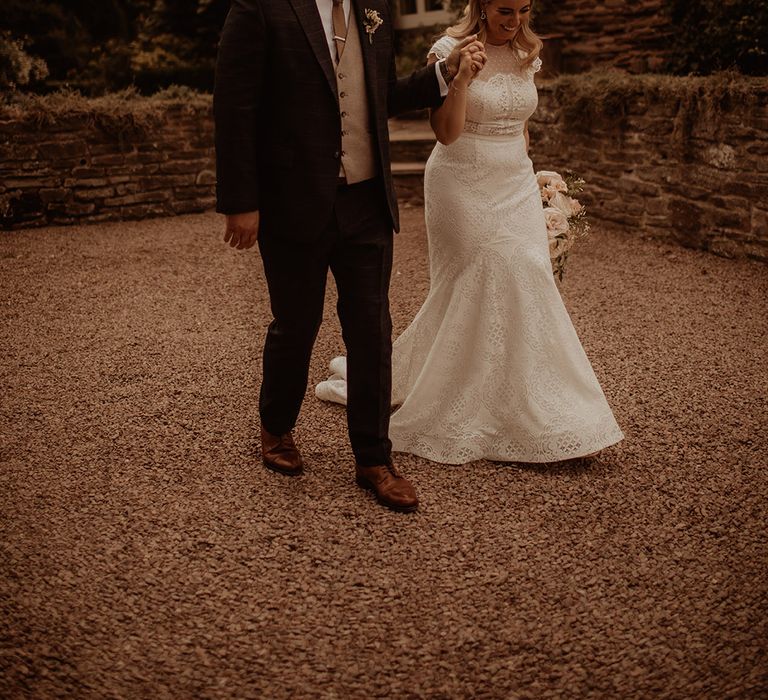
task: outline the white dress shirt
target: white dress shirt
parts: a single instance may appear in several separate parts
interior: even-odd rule
[[[316,0],[316,4],[318,9],[325,33],[330,53],[335,64],[336,50],[335,43],[333,37],[332,10],[333,4],[332,0]],[[441,61],[434,63],[437,78],[440,88],[440,93],[444,98],[448,93],[448,87],[442,75],[440,68]],[[343,0],[343,8],[347,21],[347,26],[349,26],[349,19],[351,8],[351,0]]]

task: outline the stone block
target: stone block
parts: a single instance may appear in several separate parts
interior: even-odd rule
[[[652,217],[657,216],[663,216],[666,220],[669,210],[669,204],[666,198],[660,197],[650,197],[645,200],[645,212]]]
[[[172,161],[164,163],[160,166],[160,173],[172,174],[193,173],[196,175],[200,170],[204,169],[208,165],[207,161],[202,161],[197,160],[193,161]]]
[[[57,187],[61,185],[61,178],[55,177],[24,177],[8,178],[1,181],[0,184],[9,189],[21,189],[25,190],[32,189],[37,189],[47,187]]]
[[[91,163],[96,166],[102,165],[107,166],[112,166],[124,164],[126,156],[120,153],[109,153],[102,155],[96,155],[91,158]]]
[[[130,194],[140,191],[141,189],[137,183],[133,182],[128,182],[124,184],[117,184],[115,187],[115,194],[119,196]]]
[[[205,169],[198,173],[195,179],[195,185],[216,185],[216,174],[214,170]]]
[[[724,237],[714,237],[706,241],[706,249],[715,254],[721,257],[732,258],[738,257],[740,246],[737,242]]]
[[[103,177],[106,172],[104,168],[95,168],[87,165],[85,166],[78,166],[73,168],[71,172],[72,176],[79,179],[82,178],[94,178]]]
[[[66,187],[62,188],[44,188],[40,189],[39,194],[44,205],[48,205],[55,202],[61,202],[67,200],[71,195],[71,189]]]
[[[115,176],[126,175],[132,176],[132,180],[136,178],[134,176],[150,175],[159,172],[159,164],[126,164],[121,166],[115,166],[109,169],[110,174]]]
[[[211,195],[213,191],[213,188],[209,186],[201,186],[197,187],[178,187],[174,188],[174,198],[178,200],[198,198],[201,197],[207,197]]]
[[[88,155],[88,151],[87,144],[81,140],[73,141],[60,141],[43,143],[39,145],[37,150],[39,159],[46,160],[54,160],[70,158],[80,158]]]
[[[768,211],[765,210],[758,207],[753,207],[751,214],[751,232],[757,237],[763,240],[768,244]]]
[[[724,208],[720,209],[715,209],[710,212],[708,219],[716,229],[730,229],[736,231],[750,231],[751,227],[751,213],[749,209],[743,209]]]
[[[89,201],[92,200],[108,198],[114,195],[114,187],[101,187],[103,188],[81,189],[75,189],[75,195],[76,199]]]
[[[25,161],[32,160],[37,158],[37,146],[33,144],[15,144],[12,143],[0,145],[0,162],[4,162]]]
[[[206,198],[200,198],[177,201],[172,203],[172,208],[176,214],[194,213],[206,211],[215,207],[215,198],[211,197]]]
[[[108,179],[104,178],[66,178],[63,183],[65,187],[95,187],[102,188],[108,185],[109,183]]]
[[[701,247],[704,236],[706,215],[706,209],[699,205],[684,199],[675,198],[669,202],[669,219],[675,231],[675,238],[678,242],[687,247]]]
[[[152,216],[164,216],[174,214],[173,209],[169,206],[157,203],[151,203],[147,204],[139,204],[134,206],[122,207],[120,210],[122,217],[128,219],[139,219]]]
[[[50,164],[35,160],[16,162],[13,169],[16,174],[33,175],[37,176],[44,175],[51,175],[62,169],[60,168],[51,168]]]
[[[153,151],[149,152],[138,152],[125,155],[125,163],[132,164],[140,164],[161,163],[168,160],[168,154],[162,152]]]
[[[160,189],[168,189],[180,186],[190,186],[194,184],[194,178],[191,174],[179,175],[162,175],[159,174],[148,177],[139,177],[138,182],[142,190],[149,191]]]
[[[68,214],[76,216],[82,216],[90,214],[95,211],[96,207],[95,203],[87,203],[69,202],[64,207],[64,211]]]
[[[182,151],[174,152],[174,158],[180,160],[206,160],[209,156],[207,149],[193,148],[188,146]]]
[[[113,198],[105,199],[104,205],[112,207],[117,206],[128,206],[152,202],[160,202],[168,200],[171,194],[167,191],[154,191],[152,192],[138,192],[134,194],[130,194]]]

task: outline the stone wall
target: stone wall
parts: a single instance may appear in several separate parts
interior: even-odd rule
[[[663,10],[663,0],[635,0],[628,2],[621,0],[606,0],[600,3],[593,0],[563,0],[556,2],[546,2],[536,19],[537,30],[544,35],[555,34],[561,50],[561,71],[568,73],[581,72],[599,66],[611,66],[623,68],[634,73],[662,70],[665,64],[672,28]]]
[[[586,179],[589,187],[582,197],[595,224],[604,223],[633,235],[649,235],[726,255],[746,255],[768,262],[768,79],[751,79],[742,85],[743,93],[726,101],[720,94],[714,116],[704,108],[707,79],[702,78],[693,92],[684,78],[628,76],[619,95],[595,92],[588,76],[569,76],[540,85],[540,107],[531,122],[532,156],[537,169],[572,170]],[[167,215],[208,210],[214,206],[213,128],[209,97],[196,104],[152,107],[153,123],[141,127],[81,114],[59,116],[53,125],[41,127],[26,114],[14,119],[0,116],[0,220],[5,229]],[[572,96],[580,84],[588,106],[574,113]],[[661,92],[648,86],[649,79],[666,85]],[[428,141],[422,145],[427,155],[431,146]],[[398,160],[417,160],[412,154]]]
[[[156,111],[144,120],[114,118],[109,115],[83,112],[59,115],[49,124],[42,125],[32,113],[16,117],[0,116],[0,225],[9,228],[140,218],[203,211],[214,206],[215,169],[210,101],[206,100],[203,107],[179,104],[157,105]]]
[[[634,236],[639,234],[677,241],[685,246],[705,249],[723,255],[745,255],[768,262],[768,78],[749,81],[749,93],[725,103],[726,110],[715,116],[704,108],[705,97],[699,94],[686,104],[681,87],[678,97],[654,95],[638,76],[635,94],[623,97],[620,113],[572,115],[557,101],[557,90],[552,83],[540,86],[540,105],[530,124],[532,158],[537,169],[561,171],[568,168],[587,180],[588,187],[582,198],[594,223],[605,222]]]

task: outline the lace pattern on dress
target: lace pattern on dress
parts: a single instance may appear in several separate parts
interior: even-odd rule
[[[485,124],[466,119],[464,127],[465,132],[473,133],[483,135],[494,135],[517,136],[524,134],[524,125],[518,122],[514,122],[507,124],[502,123],[496,124]]]
[[[534,72],[542,66],[540,60],[527,67],[508,47],[489,47],[486,67],[468,88],[465,132],[450,145],[436,144],[425,169],[425,211],[429,245],[430,293],[412,323],[396,340],[393,348],[392,401],[399,408],[391,415],[390,434],[394,451],[408,452],[442,463],[458,464],[482,458],[507,461],[550,462],[590,454],[618,441],[623,437],[577,336],[553,278],[541,198],[523,134],[524,125],[537,106]],[[345,402],[345,397],[335,385],[344,381],[332,363],[333,378],[318,387],[318,395]],[[444,36],[429,51],[439,58],[447,57],[457,40]]]

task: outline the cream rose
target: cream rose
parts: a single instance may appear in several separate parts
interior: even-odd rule
[[[582,205],[575,199],[561,192],[556,192],[549,200],[549,206],[559,209],[562,212],[568,217],[577,215],[582,209]]]
[[[540,185],[544,185],[552,182],[563,181],[562,176],[558,173],[554,171],[538,171],[536,174],[537,180]]]
[[[543,210],[548,231],[552,231],[555,235],[562,234],[567,234],[569,230],[569,225],[567,215],[557,208],[553,207],[548,207]]]
[[[567,187],[563,178],[559,173],[552,171],[538,171],[536,175],[538,185],[542,188],[548,186],[558,186],[558,191],[567,191]],[[565,186],[565,189],[559,189],[561,186]]]
[[[567,217],[561,210],[551,207],[544,208],[544,214],[548,233],[550,256],[553,260],[571,247],[571,239],[567,236],[569,229]]]

